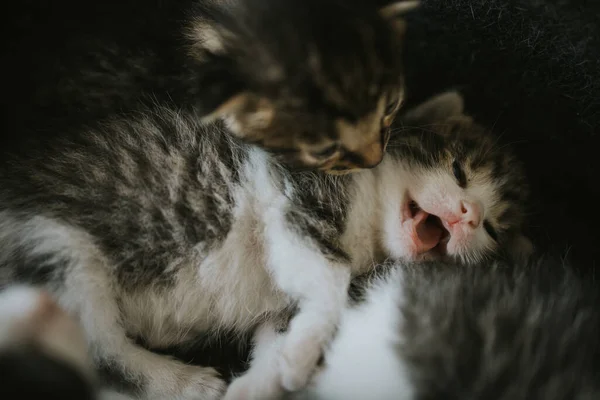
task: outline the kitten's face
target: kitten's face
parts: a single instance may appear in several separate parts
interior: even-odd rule
[[[321,109],[314,110],[308,103],[315,100],[303,100],[301,96],[294,100],[273,103],[260,111],[260,99],[255,103],[247,101],[245,105],[250,111],[241,111],[232,115],[226,120],[231,131],[260,146],[273,153],[278,160],[293,168],[302,169],[317,169],[332,173],[346,173],[356,169],[371,168],[379,164],[383,158],[389,138],[390,125],[401,104],[401,85],[393,89],[385,90],[378,88],[372,90],[374,94],[369,102],[375,106],[354,115],[350,112],[343,112],[344,106],[334,106],[327,104]]]
[[[299,169],[318,169],[334,173],[345,173],[353,170],[373,167],[381,162],[389,137],[390,126],[402,103],[404,89],[400,56],[403,23],[398,16],[413,6],[413,2],[399,1],[379,7],[362,0],[311,0],[292,2],[250,0],[251,5],[245,1],[232,8],[233,22],[226,20],[227,29],[222,30],[223,16],[214,17],[217,22],[201,19],[192,24],[191,36],[194,41],[196,56],[205,65],[222,65],[216,70],[209,70],[203,83],[214,86],[220,79],[228,82],[214,91],[224,99],[215,103],[215,98],[203,101],[215,104],[217,110],[210,115],[224,117],[230,130],[238,137],[267,149],[282,162]]]
[[[387,249],[395,256],[412,259],[418,259],[443,256],[465,263],[476,262],[502,248],[512,252],[528,252],[529,243],[519,234],[523,223],[527,188],[520,166],[505,147],[501,146],[491,134],[463,114],[427,124],[427,119],[406,119],[404,126],[391,140],[389,152],[391,157],[382,173],[387,174],[386,181],[402,179],[402,184],[384,196],[385,205],[394,219],[384,212]],[[447,96],[446,101],[451,100],[452,95],[447,94],[439,97]]]

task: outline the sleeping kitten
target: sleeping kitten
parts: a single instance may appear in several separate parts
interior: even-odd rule
[[[287,317],[296,306],[281,353],[275,360],[281,372],[278,383],[288,390],[303,388],[334,331],[346,301],[350,277],[372,267],[372,263],[388,257],[410,259],[437,257],[458,261],[474,261],[491,255],[501,247],[518,247],[524,241],[519,234],[523,214],[520,199],[525,190],[522,174],[512,157],[496,145],[491,136],[462,113],[462,98],[454,92],[437,96],[406,115],[404,123],[428,128],[405,127],[391,142],[389,155],[377,169],[341,176],[289,170],[264,151],[223,133],[221,124],[202,125],[194,116],[159,107],[134,117],[116,119],[82,133],[76,140],[56,142],[54,148],[31,149],[26,156],[13,156],[0,169],[0,285],[23,281],[46,287],[65,309],[80,319],[97,367],[119,374],[144,398],[209,399],[220,397],[225,385],[212,369],[187,365],[143,349],[135,340],[154,348],[169,347],[222,331],[247,332],[266,321]]]
[[[0,387],[0,397],[4,400],[30,399],[59,400],[125,400],[126,398],[112,391],[98,389],[92,363],[89,358],[83,330],[45,292],[24,286],[15,286],[0,292],[0,373],[2,380]]]
[[[56,109],[49,118],[65,116],[67,128],[74,126],[77,119],[89,120],[137,109],[140,101],[188,110],[193,107],[201,119],[226,118],[229,133],[269,150],[292,167],[342,172],[373,167],[382,161],[391,123],[403,100],[404,90],[401,61],[401,44],[405,27],[401,16],[416,5],[416,1],[396,0],[245,0],[214,1],[198,0],[163,7],[178,9],[158,19],[146,8],[131,18],[145,23],[129,22],[120,32],[111,18],[105,31],[73,36],[46,65],[59,64],[58,71],[39,89],[36,102]],[[50,122],[44,129],[56,129]]]
[[[468,269],[442,263],[400,264],[366,284],[365,293],[358,303],[346,309],[336,337],[326,352],[324,366],[306,391],[290,398],[297,400],[424,399],[519,400],[590,400],[600,398],[600,318],[597,288],[583,281],[563,266],[551,260],[541,260],[530,266],[485,262]],[[264,331],[255,354],[273,352],[280,336]]]
[[[398,18],[418,2],[394,1],[366,2],[362,0],[316,0],[289,2],[256,0],[231,2],[229,7],[203,5],[202,10],[190,26],[188,34],[193,41],[192,50],[194,57],[210,69],[216,64],[222,68],[203,76],[201,81],[217,86],[222,98],[217,98],[217,113],[225,112],[227,124],[234,134],[279,154],[281,159],[292,165],[339,172],[372,167],[381,162],[388,139],[390,125],[403,100],[403,84],[400,54],[404,23]],[[374,4],[383,4],[378,13]]]

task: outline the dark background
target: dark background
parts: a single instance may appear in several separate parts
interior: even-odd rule
[[[600,197],[597,174],[600,170],[599,144],[600,102],[600,2],[591,1],[487,0],[424,0],[420,8],[410,15],[405,49],[409,102],[416,102],[442,90],[457,88],[465,95],[467,110],[479,121],[489,126],[517,151],[526,165],[533,191],[530,234],[542,251],[549,251],[570,258],[579,269],[592,271],[600,258],[600,246],[597,247]],[[52,128],[40,125],[35,117],[42,107],[35,100],[36,88],[61,77],[56,62],[68,48],[69,41],[78,35],[109,31],[127,40],[142,27],[182,15],[178,10],[189,0],[133,0],[93,2],[66,0],[26,0],[14,4],[12,12],[3,12],[3,44],[2,148],[7,149],[12,142],[34,136],[55,134]],[[57,112],[44,104],[48,112]]]

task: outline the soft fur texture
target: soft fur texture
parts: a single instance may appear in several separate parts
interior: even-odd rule
[[[146,398],[217,398],[225,386],[213,369],[190,366],[144,350],[133,339],[155,348],[187,344],[203,334],[216,336],[222,331],[244,334],[265,321],[286,322],[290,310],[298,308],[286,334],[284,349],[275,359],[281,371],[280,384],[291,390],[303,387],[335,329],[345,302],[350,277],[369,269],[373,263],[389,257],[411,259],[436,256],[466,262],[480,260],[507,246],[520,245],[521,206],[512,193],[524,191],[523,177],[509,154],[495,149],[495,138],[462,114],[462,99],[454,92],[436,97],[406,115],[400,133],[391,139],[389,156],[375,169],[358,174],[339,176],[289,170],[261,149],[242,143],[224,132],[221,123],[204,125],[192,115],[158,107],[143,114],[113,120],[84,132],[75,140],[56,143],[55,148],[32,148],[26,156],[14,154],[0,169],[0,284],[24,282],[46,286],[67,310],[80,318],[97,366],[119,374]]]
[[[363,291],[354,304],[346,309],[335,339],[325,354],[322,369],[314,378],[310,388],[303,393],[287,397],[299,400],[421,399],[522,400],[590,400],[600,397],[600,326],[599,297],[593,285],[577,277],[565,266],[555,260],[539,260],[528,265],[485,262],[468,268],[438,263],[400,264],[381,266],[369,277],[357,284]],[[276,351],[280,339],[276,333],[259,332],[254,364],[265,353]],[[274,369],[263,365],[262,374],[253,375],[260,382],[261,377],[274,373]],[[269,396],[256,396],[262,400],[284,397],[282,392],[270,391]]]
[[[407,65],[409,102],[416,103],[436,92],[458,85],[466,92],[468,110],[475,112],[476,118],[503,135],[503,141],[513,142],[532,179],[535,204],[530,210],[533,221],[529,229],[541,250],[552,249],[576,260],[575,268],[593,272],[599,258],[596,208],[600,201],[597,183],[599,167],[596,155],[600,108],[597,99],[600,71],[598,67],[600,48],[597,19],[598,5],[588,1],[568,0],[555,1],[523,0],[508,1],[492,0],[425,0],[409,21],[407,51],[404,58]],[[23,0],[12,5],[12,11],[3,14],[5,50],[2,105],[2,151],[8,150],[14,141],[26,141],[41,136],[50,140],[62,134],[59,123],[54,123],[50,130],[44,122],[46,116],[74,118],[86,116],[79,107],[64,113],[63,106],[52,97],[48,103],[40,103],[35,91],[45,82],[64,79],[52,60],[59,58],[64,60],[71,50],[64,44],[74,36],[95,34],[108,24],[115,37],[128,42],[160,39],[166,47],[168,40],[151,29],[143,37],[135,36],[136,26],[178,20],[181,1],[148,0],[112,1],[85,3],[69,0]],[[186,359],[197,362],[198,355],[185,354]],[[45,127],[34,131],[31,127]]]

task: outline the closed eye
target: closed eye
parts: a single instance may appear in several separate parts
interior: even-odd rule
[[[498,235],[496,231],[488,220],[486,220],[483,222],[483,226],[488,235],[495,241],[497,242],[498,240]]]
[[[339,145],[336,143],[333,144],[319,151],[314,152],[310,153],[316,158],[326,158],[330,157],[338,151]]]
[[[452,164],[452,168],[453,174],[458,184],[461,188],[465,188],[467,185],[467,181],[465,173],[460,164],[456,159]]]
[[[385,114],[388,115],[393,114],[399,107],[400,100],[398,97],[394,97],[388,103],[385,110]]]

